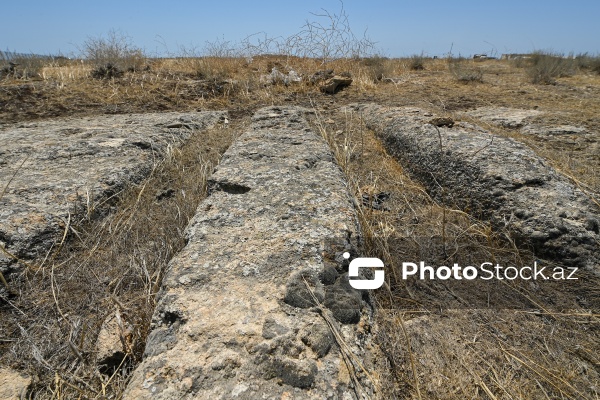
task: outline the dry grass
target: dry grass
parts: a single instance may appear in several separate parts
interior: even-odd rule
[[[535,52],[529,61],[529,65],[527,68],[528,75],[532,83],[537,84],[556,84],[556,78],[571,76],[575,73],[575,61],[571,58],[566,58],[559,54],[554,54],[546,52]]]
[[[529,252],[513,247],[509,232],[493,231],[488,224],[475,220],[459,210],[450,209],[433,201],[419,183],[412,181],[398,161],[388,155],[373,133],[365,129],[360,116],[347,112],[318,115],[316,126],[330,144],[354,191],[365,242],[365,255],[382,258],[386,266],[387,285],[376,293],[378,331],[376,341],[388,359],[378,372],[384,398],[415,399],[438,399],[489,398],[493,399],[536,398],[595,399],[599,394],[600,374],[598,370],[600,315],[595,315],[577,305],[577,288],[566,288],[562,285],[534,292],[528,287],[497,284],[493,289],[496,296],[512,300],[511,309],[487,308],[483,302],[478,308],[464,307],[462,302],[476,297],[478,293],[458,292],[443,284],[427,287],[399,278],[400,263],[407,260],[436,259],[435,243],[446,242],[450,260],[493,260],[505,265],[530,265],[534,259]],[[362,205],[361,196],[367,186],[374,191],[391,193],[390,200],[385,203],[387,211],[376,210]],[[419,242],[419,248],[409,247],[406,240],[393,240],[399,237]],[[551,312],[560,301],[568,311]],[[528,312],[530,301],[541,309],[537,312]],[[527,299],[521,304],[515,299],[527,292]],[[417,291],[433,290],[428,296]]]
[[[460,58],[455,59],[450,57],[448,60],[449,69],[454,76],[457,81],[463,83],[469,83],[474,82],[483,83],[483,71],[475,64],[475,60],[467,60]]]
[[[3,300],[0,328],[0,363],[31,373],[37,379],[30,396],[37,398],[113,398],[121,393],[127,380],[127,372],[141,360],[157,293],[168,261],[185,245],[183,231],[206,192],[206,180],[222,154],[232,141],[240,126],[234,123],[235,128],[216,128],[212,131],[198,132],[183,147],[173,149],[165,160],[155,165],[151,176],[137,186],[120,193],[112,205],[113,212],[108,217],[73,221],[66,228],[70,241],[43,262],[33,264],[18,276],[11,276],[10,287],[19,294],[15,298]],[[126,347],[126,355],[120,368],[107,374],[99,372],[96,357],[96,338],[105,318],[117,313],[122,321],[120,335]],[[96,208],[88,216],[102,211]]]
[[[509,61],[489,60],[475,63],[464,59],[459,68],[476,68],[484,79],[468,85],[461,81],[446,60],[418,59],[423,68],[413,68],[415,59],[393,60],[378,57],[360,60],[343,59],[324,64],[319,60],[280,56],[259,56],[252,59],[187,57],[147,60],[148,70],[125,71],[122,77],[100,80],[90,78],[93,66],[79,61],[45,65],[35,78],[23,79],[10,76],[0,80],[0,124],[58,116],[201,109],[228,109],[234,120],[251,115],[257,107],[275,104],[296,104],[315,109],[321,115],[314,123],[330,143],[359,200],[365,185],[371,190],[391,193],[387,212],[364,207],[358,209],[365,234],[367,252],[383,259],[389,272],[387,288],[378,294],[379,343],[388,355],[379,374],[388,398],[542,398],[598,398],[599,317],[583,313],[529,314],[511,311],[462,310],[440,314],[433,311],[437,296],[429,298],[428,307],[413,306],[410,287],[396,277],[400,256],[412,256],[399,246],[398,237],[412,237],[433,242],[458,243],[460,252],[476,257],[526,262],[530,255],[511,246],[508,233],[492,231],[488,225],[433,201],[419,183],[411,180],[401,164],[388,155],[371,131],[365,130],[359,115],[336,112],[345,104],[367,101],[396,106],[418,106],[457,120],[465,119],[461,112],[485,105],[544,110],[537,124],[582,126],[593,133],[584,140],[549,140],[474,121],[495,134],[513,137],[526,143],[594,197],[600,192],[600,154],[594,149],[600,130],[600,77],[590,65],[571,76],[556,77],[554,86],[533,84],[527,71]],[[203,194],[203,180],[239,127],[199,137],[154,170],[153,178],[121,196],[112,213],[105,220],[73,222],[67,242],[60,254],[10,282],[21,294],[2,305],[1,362],[40,376],[33,391],[39,398],[96,398],[118,396],[126,380],[125,373],[139,359],[153,305],[153,297],[166,263],[183,244],[181,233]],[[104,318],[117,310],[130,325],[131,349],[123,369],[112,378],[97,372],[94,362],[95,337]],[[323,94],[309,79],[316,71],[331,69],[352,74],[353,85],[334,96]],[[283,74],[293,70],[304,78],[300,84],[266,84],[260,79],[275,67]],[[173,188],[174,196],[157,202],[157,193]],[[513,288],[502,288],[508,297]]]

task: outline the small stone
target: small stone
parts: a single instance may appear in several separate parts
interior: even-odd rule
[[[452,118],[446,117],[437,117],[439,118],[434,118],[429,121],[429,123],[437,127],[446,127],[450,128],[454,126],[455,122]]]
[[[339,275],[339,274],[336,269],[336,268],[331,265],[325,265],[323,269],[323,271],[321,271],[319,275],[321,282],[325,285],[330,285],[334,284]]]
[[[32,378],[14,370],[7,368],[0,368],[0,399],[23,399],[27,398],[27,392],[32,382]]]
[[[263,325],[263,330],[262,334],[263,338],[267,339],[271,339],[281,335],[283,335],[289,332],[289,329],[282,325],[278,323],[272,318],[267,318]]]
[[[333,290],[330,292],[328,289],[328,294],[325,300],[325,306],[332,311],[333,316],[340,322],[344,324],[357,324],[360,320],[360,313],[361,303],[359,299],[351,294],[346,292],[341,292]]]
[[[548,230],[548,237],[551,238],[555,238],[559,237],[562,233],[560,229],[556,228],[552,228]]]
[[[318,71],[314,74],[313,74],[309,81],[314,84],[320,82],[324,81],[333,77],[334,75],[334,71],[335,70],[332,69],[328,70],[322,70]]]
[[[585,223],[585,229],[594,233],[599,234],[600,232],[600,223],[598,219],[592,218],[588,218]]]
[[[530,236],[530,238],[534,241],[546,241],[548,238],[548,234],[545,233],[540,231],[533,231]]]
[[[308,388],[314,383],[318,370],[315,362],[311,360],[294,360],[287,358],[282,358],[284,359],[276,358],[273,364],[276,374],[284,383],[297,388]]]
[[[325,93],[334,94],[338,92],[344,88],[350,86],[353,82],[352,78],[348,77],[338,76],[334,76],[333,78],[329,79],[321,86],[320,90]]]
[[[334,343],[334,337],[329,327],[324,323],[315,323],[304,328],[304,329],[301,333],[301,339],[303,343],[311,348],[318,358],[321,358],[327,355]]]
[[[314,272],[310,271],[302,271],[292,275],[289,280],[286,286],[286,291],[284,299],[284,302],[292,306],[302,308],[307,308],[315,306],[323,301],[324,297],[324,291],[322,283],[317,279]]]
[[[558,216],[561,218],[567,218],[568,216],[567,211],[565,210],[560,210]]]
[[[327,288],[324,304],[327,308],[331,310],[335,318],[342,323],[347,324],[354,324],[359,322],[361,313],[362,303],[362,293],[350,286],[348,278],[348,274],[343,274],[338,279],[335,284]]]

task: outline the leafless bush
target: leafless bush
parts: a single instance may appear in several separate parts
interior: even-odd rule
[[[99,78],[110,78],[118,76],[124,71],[134,71],[142,69],[146,61],[143,51],[131,43],[130,38],[121,33],[111,29],[106,37],[89,37],[83,44],[80,50],[86,60],[92,63],[93,69],[92,76]]]
[[[381,81],[385,75],[388,75],[389,71],[388,59],[386,57],[382,57],[378,55],[374,55],[374,56],[366,58],[362,60],[362,64],[368,67],[368,71],[371,79],[374,81]]]
[[[592,56],[587,53],[582,53],[575,56],[574,61],[577,67],[581,70],[588,70],[600,74],[600,55]]]
[[[307,20],[301,31],[289,38],[288,41],[295,56],[317,58],[325,62],[340,58],[359,57],[367,56],[373,53],[376,44],[367,36],[365,31],[361,39],[355,35],[350,26],[348,16],[344,8],[344,4],[340,1],[341,7],[339,13],[335,14],[323,9],[321,13],[310,13],[319,19],[313,21]],[[324,20],[323,24],[320,20]]]
[[[531,82],[535,84],[556,84],[555,78],[569,76],[573,74],[575,65],[573,58],[566,58],[561,54],[540,51],[532,54],[531,63],[527,70],[527,72]]]
[[[270,37],[266,32],[259,32],[248,36],[242,40],[239,46],[239,55],[249,58],[260,55],[275,54],[284,55],[288,53],[286,50],[288,47],[286,38],[280,36],[276,37]]]
[[[225,58],[235,57],[240,55],[240,50],[238,46],[222,37],[223,38],[217,38],[214,42],[207,41],[205,42],[204,55],[212,57]]]
[[[524,68],[531,64],[530,59],[531,58],[527,58],[520,56],[511,60],[512,65],[517,68]]]
[[[213,57],[250,57],[262,54],[276,54],[281,55],[313,58],[320,59],[323,63],[342,58],[355,58],[368,57],[375,53],[375,42],[368,37],[365,31],[361,37],[357,37],[351,29],[348,16],[344,8],[344,4],[340,1],[341,7],[338,13],[332,13],[324,9],[319,13],[310,13],[316,19],[306,20],[299,32],[288,37],[271,37],[263,32],[250,35],[237,44],[219,38],[214,42],[206,42],[205,55]]]

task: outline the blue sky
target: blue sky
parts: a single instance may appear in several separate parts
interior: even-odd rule
[[[151,55],[175,54],[182,48],[204,48],[205,42],[220,39],[234,42],[256,32],[265,32],[271,36],[287,36],[298,32],[307,19],[315,19],[310,13],[325,9],[336,14],[340,8],[340,0],[272,1],[242,1],[220,0],[205,1],[105,0],[97,1],[33,0],[19,1],[1,0],[0,17],[0,50],[47,54],[60,52],[71,56],[88,37],[98,37],[113,29],[127,35],[135,45],[142,48]],[[444,55],[452,48],[454,54],[525,52],[536,50],[552,50],[558,52],[578,52],[600,53],[600,0],[558,1],[554,0],[452,1],[425,0],[397,1],[380,0],[362,1],[345,0],[344,5],[353,31],[360,36],[366,28],[369,37],[376,42],[381,54],[393,57],[424,53],[430,55]]]

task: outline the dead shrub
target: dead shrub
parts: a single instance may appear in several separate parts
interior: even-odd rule
[[[530,60],[530,66],[526,69],[531,83],[538,84],[555,84],[556,82],[555,78],[570,76],[574,74],[574,68],[575,64],[573,59],[565,58],[563,55],[546,52],[534,52]]]
[[[574,62],[579,70],[588,70],[597,74],[600,74],[600,55],[592,56],[588,55],[588,53],[578,54],[574,59]]]
[[[121,77],[124,73],[120,69],[111,63],[95,67],[91,72],[91,77],[98,79],[109,79]]]
[[[375,82],[382,80],[387,73],[388,68],[387,63],[388,59],[384,57],[379,56],[375,56],[362,59],[362,64],[367,67],[369,77]]]
[[[130,38],[119,32],[111,30],[106,37],[91,37],[86,40],[80,50],[87,61],[91,63],[93,67],[97,72],[94,77],[106,78],[108,76],[115,77],[120,74],[116,71],[128,71],[132,72],[142,70],[146,64],[146,58],[142,50],[131,43]]]
[[[511,60],[512,65],[516,68],[525,68],[531,64],[529,57],[527,57],[519,56]]]
[[[425,68],[425,58],[423,54],[419,55],[414,54],[416,55],[411,56],[409,60],[409,69],[415,71],[420,70],[424,70]]]
[[[47,64],[51,63],[54,57],[31,54],[22,54],[11,52],[4,52],[0,51],[0,78],[11,77],[17,79],[30,79],[39,77],[42,70]]]
[[[448,58],[449,68],[450,71],[457,81],[464,83],[470,83],[474,82],[483,83],[483,73],[480,68],[470,64],[467,60],[461,57],[456,58]]]

